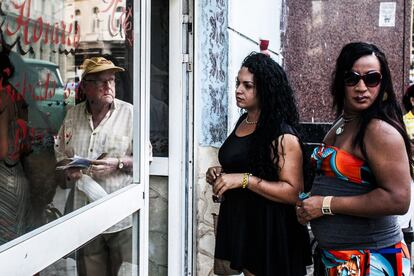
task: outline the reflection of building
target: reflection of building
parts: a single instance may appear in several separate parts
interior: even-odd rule
[[[70,51],[74,46],[76,31],[73,26],[72,18],[68,8],[69,2],[64,0],[49,1],[43,0],[31,0],[15,1],[7,0],[0,3],[4,14],[2,17],[5,21],[1,29],[4,40],[8,45],[13,45],[12,50],[26,57],[39,59],[49,61],[59,65],[64,81],[73,76],[74,72],[69,65],[71,62],[71,54],[64,51]],[[16,20],[20,18],[24,21],[20,23]]]
[[[85,57],[92,56],[109,54],[113,56],[121,67],[125,67],[126,50],[125,43],[125,20],[128,19],[128,11],[126,8],[126,0],[119,1],[85,0],[74,0],[75,14],[75,24],[81,26],[81,32],[80,43],[76,51],[76,66],[80,65]]]

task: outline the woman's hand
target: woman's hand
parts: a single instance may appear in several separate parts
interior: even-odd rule
[[[97,160],[93,160],[91,165],[88,171],[91,177],[94,177],[101,178],[113,173],[118,170],[118,162],[119,162],[118,158],[115,158],[110,157],[106,158]]]
[[[323,215],[322,213],[322,209],[323,197],[321,196],[312,196],[302,201],[298,201],[296,204],[296,212],[297,218],[299,222],[300,223],[304,225],[310,221],[310,220],[315,219]]]
[[[206,181],[211,185],[213,185],[214,182],[221,173],[222,171],[222,167],[220,166],[213,166],[208,169],[206,173]]]
[[[242,187],[243,174],[225,174],[223,173],[219,176],[218,176],[214,183],[213,188],[213,193],[219,197],[223,195],[224,192],[230,189],[238,188]]]

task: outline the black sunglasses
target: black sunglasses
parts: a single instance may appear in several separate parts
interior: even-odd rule
[[[358,73],[353,71],[349,71],[345,73],[344,78],[344,82],[346,86],[353,86],[357,85],[360,80],[362,79],[367,87],[375,87],[381,82],[382,76],[380,72],[372,71],[374,72],[368,72],[367,74],[361,75]]]

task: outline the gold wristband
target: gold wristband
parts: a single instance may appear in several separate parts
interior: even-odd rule
[[[248,186],[249,182],[249,177],[253,174],[248,173],[244,173],[243,175],[242,182],[242,188],[244,189]]]

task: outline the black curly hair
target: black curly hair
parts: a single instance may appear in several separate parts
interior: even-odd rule
[[[294,95],[285,72],[281,66],[268,56],[261,53],[253,52],[244,59],[241,67],[246,67],[253,75],[260,111],[260,116],[253,136],[249,154],[250,158],[250,169],[253,174],[264,179],[274,180],[278,180],[278,169],[275,165],[279,162],[278,147],[278,138],[282,133],[282,125],[294,127],[298,124],[299,116],[296,106]]]
[[[347,44],[343,47],[337,60],[335,69],[332,75],[333,80],[331,86],[331,93],[333,97],[333,108],[336,108],[336,114],[338,117],[343,113],[345,92],[344,74],[351,69],[356,61],[363,56],[375,55],[380,63],[382,79],[379,93],[376,99],[370,107],[361,114],[360,126],[353,142],[354,147],[359,146],[365,158],[367,158],[365,145],[363,140],[367,126],[372,119],[380,119],[392,125],[403,137],[410,164],[414,164],[411,151],[411,143],[406,131],[403,121],[403,116],[402,111],[397,101],[396,95],[394,91],[391,74],[385,54],[375,45],[363,42],[355,42]],[[411,169],[411,176],[413,174]]]

